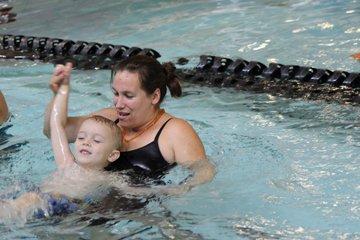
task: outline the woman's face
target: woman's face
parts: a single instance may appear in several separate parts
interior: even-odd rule
[[[149,118],[151,118],[158,100],[157,91],[150,95],[145,92],[141,87],[139,77],[137,73],[133,73],[125,70],[116,73],[114,80],[112,84],[112,88],[114,95],[113,102],[117,112],[119,120],[119,124],[123,127],[128,128],[134,128],[139,127],[148,121]]]

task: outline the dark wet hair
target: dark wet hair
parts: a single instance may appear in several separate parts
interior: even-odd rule
[[[169,88],[172,97],[180,97],[182,93],[179,77],[175,73],[176,68],[173,63],[167,62],[162,64],[155,59],[151,57],[144,55],[136,55],[120,62],[113,68],[111,82],[112,82],[117,72],[126,70],[132,73],[138,73],[141,87],[147,94],[152,94],[158,87],[161,91],[159,104],[162,102],[166,94],[167,88]]]

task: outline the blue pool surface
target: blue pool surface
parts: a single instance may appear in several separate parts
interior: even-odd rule
[[[65,218],[34,221],[18,226],[0,225],[1,238],[6,239],[250,239],[360,239],[360,106],[285,98],[228,89],[210,88],[184,83],[184,97],[174,100],[168,95],[163,105],[166,111],[189,121],[203,140],[208,155],[218,171],[212,182],[195,188],[185,195],[162,198],[137,211],[75,214]],[[275,61],[286,64],[295,64],[360,73],[360,63],[349,56],[360,51],[360,2],[356,0],[289,0],[273,1],[269,0],[149,1],[112,1],[98,0],[78,1],[12,0],[13,10],[18,14],[16,22],[0,26],[1,33],[40,36],[153,48],[161,53],[160,61],[175,61],[180,57],[190,58],[190,63],[185,67],[195,67],[200,54],[205,54],[259,61],[265,63]],[[47,84],[54,66],[46,63],[9,60],[0,60],[0,88],[6,97],[12,113],[10,121],[0,127],[0,192],[13,188],[21,192],[29,185],[37,185],[55,169],[50,142],[42,133],[43,113],[51,94]],[[72,88],[69,111],[71,115],[85,114],[111,105],[112,97],[109,82],[110,72],[105,70],[77,71],[72,74]],[[177,167],[166,178],[175,182],[180,181],[189,174],[186,170]],[[102,224],[89,224],[100,217],[112,219]]]

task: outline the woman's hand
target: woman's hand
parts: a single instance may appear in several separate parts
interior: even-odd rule
[[[67,65],[56,65],[55,69],[49,83],[50,88],[53,92],[55,94],[57,93],[59,89],[62,84],[68,85],[71,73],[72,65],[73,67],[72,63],[69,62],[65,64]]]

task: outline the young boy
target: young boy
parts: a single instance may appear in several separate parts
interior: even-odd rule
[[[96,197],[96,193],[102,197],[105,191],[112,185],[121,186],[121,179],[103,171],[104,168],[111,162],[117,160],[120,154],[121,136],[119,127],[111,121],[101,116],[92,116],[84,120],[78,132],[76,141],[74,154],[71,152],[64,128],[67,117],[67,109],[69,90],[69,77],[72,65],[68,63],[59,74],[52,77],[62,77],[62,83],[55,98],[51,116],[51,141],[55,159],[57,166],[57,171],[46,181],[42,185],[38,191],[30,192],[24,194],[14,200],[0,200],[0,220],[11,220],[16,219],[24,221],[35,214],[39,216],[48,216],[73,212],[78,208],[77,203],[82,200]]]

